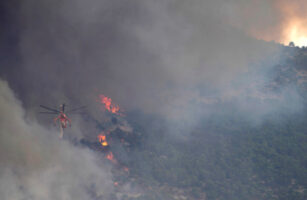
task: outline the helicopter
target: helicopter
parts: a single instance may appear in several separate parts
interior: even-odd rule
[[[65,115],[65,103],[64,103],[60,105],[59,110],[57,109],[52,108],[42,105],[40,105],[40,107],[48,111],[43,111],[39,113],[42,114],[52,114],[57,115],[54,119],[54,125],[58,124],[57,123],[57,121],[59,121],[60,129],[60,133],[59,137],[62,138],[63,138],[64,130],[67,126],[69,122],[69,126],[71,127],[71,121],[67,116],[66,114],[68,113],[75,114],[81,114],[79,113],[75,113],[75,111],[78,111],[83,109],[87,106],[84,106],[69,110],[68,110]]]

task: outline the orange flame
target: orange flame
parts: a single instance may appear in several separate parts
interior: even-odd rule
[[[123,169],[125,172],[129,172],[129,168],[128,167],[124,167]]]
[[[113,153],[111,152],[109,152],[106,156],[106,158],[112,162],[112,163],[117,164],[117,162],[115,158],[114,157]]]
[[[106,136],[102,134],[99,134],[98,137],[99,141],[102,145],[103,146],[108,146],[108,144],[106,140]]]
[[[103,105],[104,104],[105,109],[114,114],[121,114],[119,113],[120,109],[119,106],[114,104],[113,102],[112,104],[112,99],[108,97],[103,95],[99,95],[100,101]]]
[[[279,27],[280,31],[278,31],[281,35],[279,39],[280,42],[286,44],[286,45],[291,41],[295,43],[296,45],[301,46],[307,46],[307,27],[306,29],[307,22],[307,18],[306,20],[307,15],[306,13],[307,5],[306,1],[295,0],[291,1],[283,0],[276,0],[274,1],[275,7],[279,12],[281,21],[280,22]]]
[[[106,140],[106,136],[102,133],[97,136],[101,145],[105,147],[109,145],[107,141]],[[115,158],[114,157],[113,153],[110,151],[106,156],[106,158],[112,162],[113,164],[117,164],[117,162]]]
[[[107,154],[106,158],[110,160],[113,160],[114,157],[112,152],[111,152]]]
[[[273,0],[267,1],[251,0],[238,4],[238,8],[234,13],[234,17],[229,18],[231,24],[238,28],[243,30],[251,36],[261,40],[270,41],[275,41],[287,45],[292,41],[298,46],[307,46],[307,1],[301,0]]]

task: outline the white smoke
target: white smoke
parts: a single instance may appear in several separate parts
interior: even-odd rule
[[[26,199],[39,200],[43,199],[48,200],[60,199],[75,200],[82,200],[100,196],[106,198],[112,190],[112,177],[109,167],[100,162],[95,154],[86,149],[74,146],[68,142],[58,139],[58,133],[47,129],[38,124],[34,121],[27,120],[24,116],[24,111],[20,102],[16,98],[6,82],[0,80],[0,164],[0,200],[22,200]]]

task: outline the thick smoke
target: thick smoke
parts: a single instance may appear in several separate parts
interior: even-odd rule
[[[39,199],[70,199],[79,200],[89,199],[100,196],[106,198],[112,190],[112,177],[109,167],[97,162],[97,155],[87,150],[76,147],[65,141],[60,141],[57,137],[58,133],[52,130],[48,130],[35,122],[25,119],[25,114],[20,101],[16,99],[13,93],[6,82],[0,80],[0,111],[2,114],[0,120],[0,195],[3,200],[13,199],[17,200],[28,199],[38,200]]]
[[[104,166],[97,165],[94,155],[90,152],[57,139],[57,133],[44,127],[35,121],[45,118],[37,115],[39,104],[56,107],[64,102],[70,106],[87,105],[88,115],[73,120],[73,134],[96,137],[98,133],[96,124],[104,119],[96,102],[100,93],[110,97],[127,112],[135,110],[151,114],[158,114],[171,132],[190,132],[204,117],[208,118],[217,111],[223,114],[230,110],[234,113],[239,113],[257,125],[265,116],[282,111],[289,112],[298,112],[303,106],[295,85],[280,85],[277,91],[270,90],[270,86],[274,85],[274,66],[281,63],[281,45],[273,42],[265,42],[259,39],[283,41],[282,29],[283,19],[277,1],[211,0],[207,1],[197,0],[144,1],[134,0],[61,0],[31,0],[23,1],[13,0],[8,3],[1,3],[0,10],[1,27],[3,31],[0,42],[0,76],[8,82],[20,101],[16,100],[6,82],[0,81],[1,136],[0,193],[3,199],[21,199],[25,197],[29,199],[90,199],[91,195],[96,196],[107,195],[110,190],[111,172]],[[133,129],[125,122],[115,127],[129,133]],[[160,130],[160,123],[155,123],[153,129]]]
[[[290,105],[286,100],[254,106],[254,102],[263,101],[264,94],[260,94],[266,86],[271,75],[271,68],[280,61],[279,55],[281,46],[275,43],[269,43],[250,37],[249,31],[253,28],[270,26],[275,20],[275,11],[269,15],[267,9],[275,7],[275,2],[260,1],[255,7],[253,1],[201,1],[197,0],[189,2],[175,0],[166,2],[162,1],[147,2],[135,1],[102,1],[92,0],[85,2],[80,0],[74,1],[33,1],[21,2],[17,8],[8,7],[8,15],[14,13],[12,20],[18,28],[10,29],[17,44],[14,58],[8,58],[11,62],[6,62],[2,73],[23,101],[28,113],[34,115],[35,107],[40,104],[57,106],[64,102],[76,105],[88,105],[88,111],[96,118],[101,119],[95,105],[98,94],[102,93],[110,97],[127,111],[138,109],[144,112],[159,114],[168,119],[186,121],[190,123],[196,123],[201,114],[214,112],[215,102],[234,101],[239,110],[248,110],[248,113],[257,113],[255,118],[259,119],[270,110],[277,111],[285,106],[299,108],[300,101],[297,97]],[[292,89],[282,88],[279,93],[280,99]],[[254,98],[261,96],[260,100],[250,102],[250,95]],[[256,12],[260,18],[244,15]],[[255,12],[247,12],[251,6]],[[298,96],[295,92],[291,96]]]
[[[88,111],[96,118],[101,119],[100,113],[95,105],[98,94],[102,93],[110,97],[127,111],[136,109],[144,112],[160,114],[168,119],[189,121],[186,123],[196,123],[200,115],[214,111],[215,102],[228,101],[237,102],[238,110],[248,110],[248,113],[257,113],[257,120],[270,110],[275,112],[285,105],[299,107],[299,97],[290,104],[284,100],[280,103],[254,105],[255,101],[250,101],[248,97],[266,96],[261,93],[271,75],[271,67],[279,62],[280,45],[269,43],[250,37],[249,31],[253,28],[270,26],[277,11],[267,15],[269,8],[275,8],[274,2],[261,1],[253,7],[255,1],[201,1],[197,0],[189,2],[181,1],[156,1],[152,2],[130,1],[100,1],[92,0],[85,2],[80,0],[74,1],[67,0],[62,2],[45,0],[21,2],[17,8],[8,7],[8,14],[13,14],[12,20],[18,28],[9,28],[17,42],[15,55],[8,64],[4,63],[3,75],[21,98],[29,114],[35,115],[35,108],[40,104],[57,106],[64,102],[75,105],[88,105]],[[285,87],[278,95],[287,95],[286,91],[293,91]],[[261,18],[244,15],[253,13]],[[251,6],[255,12],[247,12]],[[253,80],[259,81],[256,85]]]

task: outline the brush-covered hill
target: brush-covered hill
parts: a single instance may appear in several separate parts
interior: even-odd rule
[[[281,109],[262,116],[262,121],[255,124],[250,123],[250,119],[246,117],[246,113],[238,112],[236,108],[222,103],[217,107],[214,113],[209,116],[202,116],[196,126],[188,133],[170,133],[169,124],[158,116],[149,116],[139,112],[128,113],[126,118],[135,131],[125,138],[128,145],[125,147],[128,154],[121,159],[121,151],[114,149],[115,156],[130,169],[128,180],[142,186],[142,192],[137,196],[122,195],[124,199],[204,199],[236,200],[257,199],[302,200],[307,198],[307,114],[306,105],[307,77],[307,52],[305,48],[284,47],[281,56],[283,63],[275,65],[272,69],[273,73],[266,87],[266,94],[273,94],[283,86],[287,85],[297,89],[297,93],[302,97],[302,104],[299,111],[293,112]],[[113,134],[121,135],[120,130],[115,130]],[[182,135],[178,139],[178,134]]]

